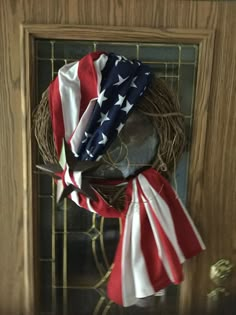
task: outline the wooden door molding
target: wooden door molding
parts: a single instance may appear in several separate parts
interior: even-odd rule
[[[36,314],[37,303],[37,262],[35,252],[35,245],[37,242],[36,231],[37,223],[36,212],[34,208],[34,194],[32,180],[33,159],[32,136],[32,110],[35,105],[35,79],[34,56],[34,40],[40,38],[51,39],[87,40],[125,42],[186,43],[197,44],[199,48],[198,67],[196,85],[192,139],[188,186],[188,208],[191,209],[191,215],[199,228],[203,237],[206,232],[202,217],[200,215],[199,206],[201,209],[202,199],[202,182],[206,139],[207,125],[208,101],[210,93],[214,40],[214,31],[203,29],[165,29],[125,27],[85,26],[81,26],[49,24],[31,24],[29,25],[21,25],[21,82],[22,126],[23,152],[23,166],[24,178],[23,182],[24,194],[24,237],[25,279],[24,283],[26,314]],[[191,285],[193,268],[189,263],[186,273],[186,279],[181,286],[180,301],[180,314],[190,314],[191,306],[191,301],[202,298],[200,292],[196,292]],[[200,272],[201,268],[201,261],[198,259],[198,265],[194,267],[194,272]]]

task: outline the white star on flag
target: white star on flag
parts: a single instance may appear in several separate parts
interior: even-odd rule
[[[118,132],[119,134],[120,132],[124,125],[125,124],[121,123],[120,124],[116,129]]]
[[[117,58],[118,56],[118,58],[115,63],[115,66],[119,65],[118,64],[122,59],[122,57],[118,55]]]
[[[90,158],[91,156],[93,159],[93,155],[87,148],[86,151]]]
[[[103,139],[102,140],[97,143],[99,144],[104,144],[105,145],[108,140],[107,136],[103,133],[102,132],[102,137]]]
[[[85,134],[85,139],[81,142],[84,143],[85,143],[90,136],[91,138],[91,134],[90,134],[85,131],[84,136]]]
[[[134,82],[137,78],[137,76],[135,76],[132,81],[130,87],[138,88],[137,87],[137,86]]]
[[[109,121],[110,119],[108,116],[108,112],[105,114],[101,112],[101,116],[99,120],[97,121],[101,123],[99,124],[102,125],[105,121]]]
[[[150,72],[145,72],[145,75],[150,75]]]
[[[122,84],[124,82],[130,77],[128,75],[126,78],[122,78],[119,74],[118,76],[118,80],[120,80],[118,82],[114,84],[114,86],[117,85],[118,86]]]
[[[118,101],[113,105],[120,105],[120,107],[123,103],[125,96],[123,96],[119,94],[118,97],[119,98]]]
[[[127,113],[130,111],[133,106],[133,104],[130,104],[129,101],[126,101],[126,106],[122,108],[121,109],[121,110],[126,112]]]
[[[105,91],[107,90],[104,89],[99,96],[97,101],[98,101],[100,108],[102,105],[103,101],[107,100],[109,98],[105,97]]]

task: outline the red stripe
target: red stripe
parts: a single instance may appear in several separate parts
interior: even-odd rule
[[[57,76],[56,79],[50,84],[49,89],[49,102],[50,110],[52,125],[54,141],[56,150],[58,157],[60,156],[62,144],[62,140],[64,137],[65,133],[64,126],[62,109],[60,93],[59,92],[59,81]]]
[[[114,265],[108,282],[107,285],[107,293],[109,298],[113,301],[118,304],[123,305],[122,283],[122,252],[124,236],[125,222],[124,218],[123,216],[122,223],[122,232],[116,252],[114,261]]]
[[[203,250],[203,249],[188,219],[183,210],[181,205],[178,200],[175,196],[176,195],[171,193],[174,191],[167,191],[169,190],[167,186],[166,186],[163,192],[163,198],[169,206],[172,211],[173,219],[176,232],[177,239],[185,257],[190,258],[196,255]],[[174,216],[173,214],[174,211]]]
[[[181,204],[178,200],[175,192],[172,188],[168,181],[157,172],[153,170],[151,172],[149,170],[143,173],[155,190],[158,192],[158,189],[160,190],[160,195],[164,200],[167,204],[171,212],[172,217],[178,242],[183,253],[186,258],[190,258],[196,255],[203,250],[188,218],[185,214]],[[159,189],[161,187],[163,189]]]
[[[80,119],[87,107],[91,99],[97,97],[97,75],[96,70],[94,66],[94,61],[98,59],[102,53],[103,52],[94,52],[87,55],[80,60],[78,70],[78,75],[80,82],[81,95],[80,114]]]
[[[157,218],[153,209],[148,201],[154,223],[157,229],[163,249],[166,258],[170,267],[171,272],[173,279],[173,283],[177,284],[181,282],[183,278],[182,266],[179,261],[179,259],[172,244],[166,234]]]

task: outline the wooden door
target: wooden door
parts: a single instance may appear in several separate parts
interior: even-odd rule
[[[235,271],[224,285],[230,294],[227,298],[221,297],[215,301],[206,296],[216,287],[209,278],[210,266],[223,257],[236,264],[235,249],[236,236],[234,227],[235,217],[236,194],[234,181],[235,175],[235,155],[236,147],[235,134],[236,112],[234,106],[235,95],[236,25],[236,3],[232,1],[177,1],[173,0],[161,1],[108,1],[84,1],[28,1],[2,1],[0,5],[1,41],[1,84],[1,135],[0,140],[2,152],[1,157],[1,199],[1,245],[2,253],[0,261],[1,278],[0,291],[0,314],[37,314],[37,290],[35,290],[37,281],[37,264],[35,264],[34,250],[36,240],[34,227],[37,223],[33,211],[31,184],[31,163],[28,156],[31,146],[30,130],[31,128],[29,92],[25,87],[31,78],[32,73],[27,67],[27,59],[23,53],[23,46],[32,52],[29,47],[31,35],[37,37],[38,28],[27,37],[26,46],[20,45],[20,35],[22,44],[26,34],[20,31],[21,23],[31,24],[32,31],[35,24],[58,24],[52,31],[60,33],[60,24],[91,26],[114,26],[122,32],[129,31],[134,27],[147,27],[157,31],[158,37],[162,39],[162,31],[175,41],[177,34],[192,30],[192,34],[206,34],[202,41],[207,38],[209,56],[204,60],[199,57],[201,71],[198,77],[198,102],[202,106],[195,108],[195,116],[199,123],[193,130],[192,142],[194,149],[191,156],[191,167],[189,173],[188,201],[191,206],[191,214],[201,232],[207,247],[206,252],[186,264],[186,278],[182,286],[174,314],[220,314],[224,311],[228,314],[233,314],[233,299],[236,293]],[[108,29],[99,27],[101,33]],[[163,307],[162,314],[167,314]],[[76,37],[76,31],[72,36]],[[202,79],[201,73],[205,73]]]

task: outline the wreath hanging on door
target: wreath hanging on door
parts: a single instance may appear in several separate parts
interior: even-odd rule
[[[41,154],[46,164],[39,167],[56,178],[58,201],[67,196],[80,207],[106,217],[122,218],[122,232],[116,253],[114,262],[107,288],[109,298],[115,302],[124,306],[129,306],[137,303],[139,299],[154,295],[159,291],[172,283],[179,284],[183,278],[182,265],[185,260],[195,255],[204,249],[204,245],[194,225],[168,180],[184,148],[184,119],[179,110],[178,102],[162,80],[152,76],[149,67],[138,60],[129,60],[113,53],[95,52],[87,55],[79,61],[63,66],[59,71],[57,76],[43,95],[41,101],[34,114],[35,134]]]

